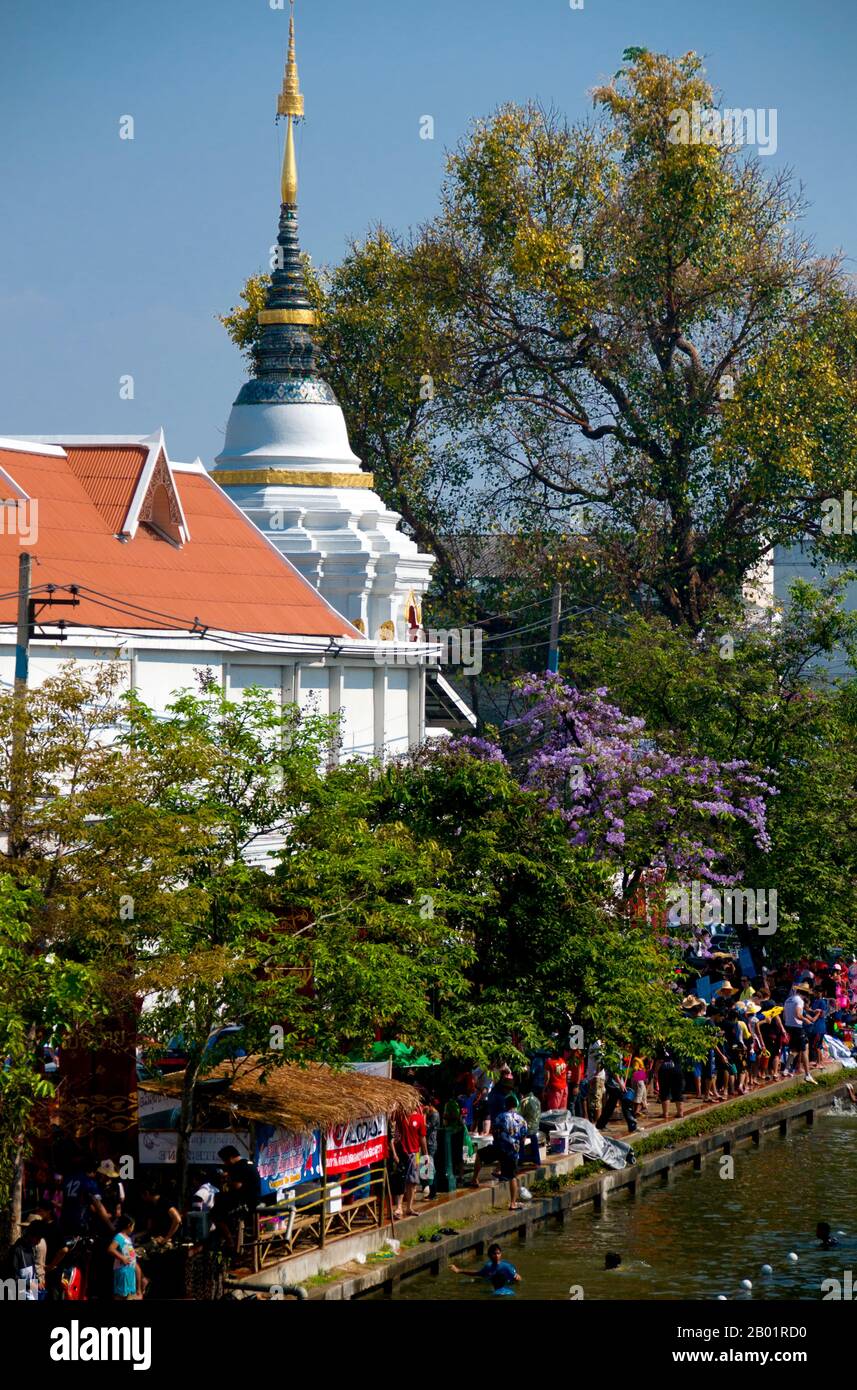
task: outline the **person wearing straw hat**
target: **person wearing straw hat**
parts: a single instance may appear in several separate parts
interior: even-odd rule
[[[806,1082],[813,1085],[818,1084],[810,1074],[809,1053],[809,1041],[806,1026],[806,1003],[813,993],[808,983],[800,983],[794,985],[783,1007],[783,1022],[789,1036],[789,1052],[794,1058],[792,1073],[797,1072],[799,1059]]]

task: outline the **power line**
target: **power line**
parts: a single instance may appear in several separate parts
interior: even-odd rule
[[[535,630],[547,625],[550,619],[546,619],[529,624],[505,633],[497,634],[484,640],[483,645],[501,641],[513,636]],[[594,604],[585,607],[567,610],[559,619],[560,626],[574,616],[581,616],[587,613],[599,611],[606,612],[606,610],[599,610]],[[543,645],[539,643],[534,645]]]
[[[124,616],[139,620],[144,617],[162,619],[167,626],[151,630],[160,634],[170,632],[178,636],[193,635],[226,645],[237,645],[240,641],[242,650],[270,652],[286,650],[306,650],[304,643],[300,642],[295,634],[280,636],[273,634],[269,637],[223,629],[213,629],[196,619],[184,626],[174,616],[147,609],[140,605],[130,605],[122,599],[110,601],[113,597],[83,586],[75,586],[79,593],[95,605]],[[67,623],[66,627],[84,629],[91,625]],[[329,642],[342,640],[330,635]],[[328,634],[314,634],[325,639]],[[72,586],[58,586],[69,590]],[[325,649],[319,649],[323,655]]]
[[[481,622],[489,622],[509,618],[535,607],[544,605],[551,602],[551,597],[548,596],[543,598],[521,606],[505,613],[497,613],[483,616],[478,620]]]

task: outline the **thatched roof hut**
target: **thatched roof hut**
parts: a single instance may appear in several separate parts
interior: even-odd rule
[[[197,1086],[197,1099],[207,1101],[211,1109],[229,1112],[236,1118],[277,1125],[297,1133],[351,1123],[381,1113],[389,1115],[401,1108],[411,1112],[419,1102],[419,1093],[410,1086],[370,1074],[351,1070],[339,1071],[318,1063],[311,1063],[304,1067],[290,1064],[271,1065],[270,1059],[256,1055],[222,1063],[208,1072]],[[184,1073],[176,1073],[161,1080],[140,1081],[140,1089],[170,1096],[181,1095]]]

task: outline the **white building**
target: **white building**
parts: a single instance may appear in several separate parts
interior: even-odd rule
[[[237,697],[251,683],[276,692],[282,701],[342,715],[342,756],[385,757],[401,753],[424,738],[425,644],[385,644],[385,655],[407,654],[407,664],[378,660],[378,647],[346,621],[215,484],[199,461],[187,465],[170,460],[162,431],[148,437],[0,439],[0,681],[10,686],[14,678],[19,555],[25,549],[33,558],[30,596],[35,606],[29,682],[37,684],[67,660],[119,660],[143,700],[161,712],[178,689],[194,687],[199,674],[210,670],[228,695]],[[48,600],[77,598],[75,607],[53,607]]]

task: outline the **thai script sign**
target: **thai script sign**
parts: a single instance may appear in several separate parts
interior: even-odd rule
[[[306,1181],[319,1178],[322,1172],[320,1138],[319,1132],[305,1133],[294,1133],[280,1126],[264,1124],[256,1124],[256,1154],[255,1159],[261,1182],[262,1193],[280,1192]]]
[[[383,1113],[347,1125],[335,1126],[328,1130],[326,1148],[326,1163],[328,1175],[345,1172],[360,1167],[378,1163],[387,1156],[387,1120]]]

